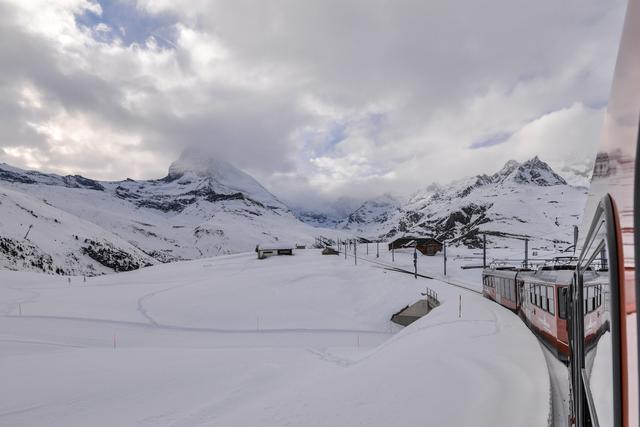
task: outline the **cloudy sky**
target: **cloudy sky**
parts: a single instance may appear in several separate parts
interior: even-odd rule
[[[366,197],[386,192],[407,193],[435,181],[443,183],[467,175],[498,170],[507,159],[525,160],[537,154],[556,168],[583,163],[593,156],[607,100],[625,8],[624,0],[486,0],[386,0],[224,0],[136,0],[0,0],[0,161],[20,167],[64,174],[75,173],[98,179],[155,178],[164,176],[171,161],[188,145],[199,145],[254,175],[268,188],[290,204],[312,204],[347,194]]]

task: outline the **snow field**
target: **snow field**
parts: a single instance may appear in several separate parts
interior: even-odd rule
[[[317,250],[303,250],[294,255],[258,260],[252,253],[155,266],[132,272],[88,278],[73,277],[70,285],[65,277],[2,271],[0,277],[0,374],[6,387],[0,388],[0,425],[175,425],[213,425],[236,426],[259,425],[394,425],[401,424],[545,426],[549,411],[549,380],[541,347],[516,315],[477,295],[439,282],[387,271],[373,264],[354,264],[338,256],[321,256]],[[391,314],[418,299],[426,285],[437,291],[443,305],[404,330],[388,322]],[[458,299],[462,295],[462,316],[458,318]]]

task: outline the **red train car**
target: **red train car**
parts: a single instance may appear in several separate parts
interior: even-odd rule
[[[531,270],[520,269],[512,267],[493,267],[483,270],[483,295],[488,298],[514,311],[518,310],[522,302],[522,298],[518,290],[518,284],[522,284],[523,277],[532,273]]]
[[[568,293],[576,265],[546,265],[535,271],[512,268],[488,268],[483,273],[483,295],[518,314],[532,331],[557,358],[565,362],[569,361],[569,343],[567,319],[569,314]],[[601,278],[601,274],[592,269],[586,272],[584,297],[585,341],[587,348],[596,343],[598,338],[608,329],[608,320],[605,316],[604,305],[607,297],[603,293],[607,281]]]

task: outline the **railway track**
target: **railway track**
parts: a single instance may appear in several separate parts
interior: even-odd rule
[[[482,292],[478,290],[452,281],[445,278],[426,275],[425,274],[417,273],[417,274],[413,271],[391,264],[377,260],[373,260],[369,258],[360,256],[356,258],[359,261],[363,261],[380,266],[388,270],[412,275],[416,275],[418,277],[439,281],[465,290],[471,292],[482,295]],[[347,257],[354,258],[353,254],[347,253]],[[343,250],[340,254],[344,255]]]

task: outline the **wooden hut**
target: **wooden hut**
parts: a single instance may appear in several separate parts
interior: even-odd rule
[[[443,250],[443,243],[434,238],[430,237],[420,237],[404,236],[406,237],[401,237],[389,243],[388,250],[406,248],[417,248],[423,255],[432,256]]]
[[[266,244],[261,244],[257,245],[255,250],[258,255],[258,259],[264,259],[270,256],[283,255],[293,255],[293,245],[268,243]]]

